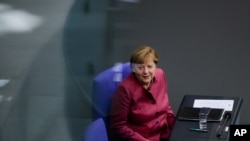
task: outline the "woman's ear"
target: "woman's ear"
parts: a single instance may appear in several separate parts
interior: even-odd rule
[[[132,72],[135,72],[134,66],[135,65],[131,63],[130,67]]]
[[[136,69],[132,68],[132,72],[135,72],[135,70]]]

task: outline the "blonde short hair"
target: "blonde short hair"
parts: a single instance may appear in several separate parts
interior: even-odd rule
[[[131,55],[130,60],[131,65],[132,63],[141,64],[142,64],[146,62],[147,60],[152,58],[155,64],[157,64],[159,60],[158,54],[156,52],[152,47],[145,45],[141,45],[143,46],[139,46]]]

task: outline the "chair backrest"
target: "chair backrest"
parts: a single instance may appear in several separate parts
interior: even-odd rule
[[[101,117],[105,118],[108,114],[111,101],[111,98],[113,94],[122,80],[131,72],[130,65],[130,63],[126,62],[128,63],[121,63],[98,74],[95,78],[93,84],[93,92],[92,97],[93,107],[92,111],[93,113],[92,115],[94,120]]]
[[[103,119],[101,118],[99,118],[89,124],[85,129],[83,135],[83,141],[108,141],[108,137],[106,127]]]

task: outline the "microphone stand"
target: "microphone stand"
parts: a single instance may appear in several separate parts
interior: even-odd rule
[[[227,120],[231,117],[231,113],[227,112],[229,113],[225,113],[225,117],[224,115],[225,119],[222,126],[221,126],[219,131],[217,135],[217,137],[219,137],[223,134],[224,130]]]

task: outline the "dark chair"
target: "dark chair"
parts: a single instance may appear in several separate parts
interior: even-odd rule
[[[108,138],[106,126],[107,122],[106,121],[111,101],[111,98],[113,94],[122,80],[131,72],[130,67],[130,63],[122,63],[114,66],[100,73],[94,78],[93,83],[92,106],[93,118],[93,122],[90,123],[84,131],[83,136],[83,141],[108,141]]]
[[[117,88],[119,84],[131,71],[130,67],[130,63],[123,63],[116,65],[100,73],[94,78],[93,85],[93,92],[92,96],[93,108],[92,113],[93,111],[93,120],[95,120],[101,117],[103,118],[107,117],[108,114],[111,101],[111,98],[113,94]]]
[[[108,137],[106,128],[103,118],[99,118],[89,124],[85,129],[84,132],[83,137],[83,141],[108,141]]]

